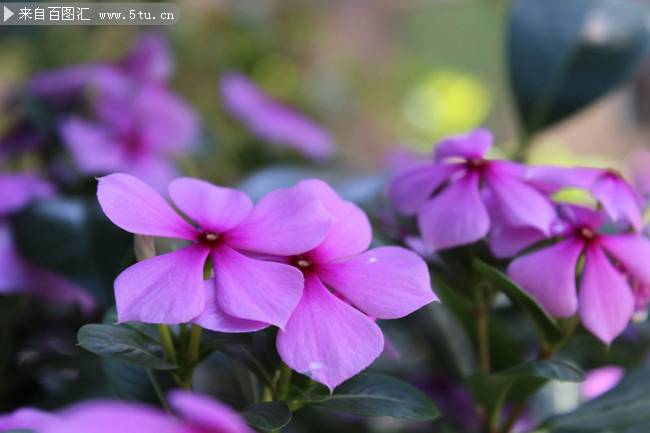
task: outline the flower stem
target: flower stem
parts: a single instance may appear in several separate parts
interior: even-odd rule
[[[200,326],[193,324],[191,328],[188,346],[187,357],[188,364],[192,367],[194,367],[198,361],[200,356],[200,348],[202,328]]]
[[[287,401],[290,391],[291,381],[292,375],[292,371],[287,365],[283,363],[280,370],[280,374],[278,384],[278,399],[281,401]]]
[[[163,348],[166,360],[174,364],[177,363],[174,346],[173,339],[169,325],[159,324],[158,327],[159,334],[161,339],[161,343]]]
[[[166,412],[171,413],[171,409],[170,409],[158,381],[155,376],[154,372],[151,369],[147,368],[146,369],[148,376],[156,395],[158,398],[162,406]]]

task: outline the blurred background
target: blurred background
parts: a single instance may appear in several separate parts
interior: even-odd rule
[[[83,170],[71,138],[61,132],[61,122],[72,116],[122,123],[91,103],[59,99],[57,92],[70,82],[61,76],[48,82],[47,91],[36,91],[36,77],[80,65],[110,65],[123,73],[133,59],[143,59],[145,70],[153,58],[170,58],[171,71],[164,72],[164,88],[186,106],[171,105],[188,115],[190,145],[171,155],[176,171],[226,185],[242,185],[253,196],[309,175],[330,179],[344,196],[364,204],[376,223],[383,215],[376,199],[388,174],[429,156],[439,138],[483,126],[494,131],[497,147],[492,154],[540,163],[609,166],[642,180],[650,170],[650,158],[644,153],[650,146],[650,64],[647,53],[650,31],[650,4],[643,0],[358,0],[343,1],[293,0],[178,0],[182,15],[179,24],[167,27],[88,26],[26,27],[0,26],[0,94],[4,99],[0,123],[0,173],[35,172],[57,185],[58,198],[0,218],[11,226],[17,251],[32,263],[57,273],[91,293],[99,307],[85,317],[72,307],[64,309],[11,296],[0,298],[0,408],[3,412],[25,404],[56,407],[83,397],[112,394],[155,401],[136,370],[102,363],[103,376],[96,374],[100,361],[75,347],[75,331],[82,323],[105,320],[112,301],[112,282],[117,272],[133,261],[132,240],[99,216],[94,201],[95,176],[103,170]],[[379,367],[400,371],[433,395],[444,395],[440,406],[460,414],[456,428],[441,426],[441,431],[473,431],[475,419],[461,415],[472,404],[450,379],[434,372],[451,366],[460,377],[466,367],[454,359],[430,362],[431,350],[464,351],[462,340],[455,349],[441,343],[445,332],[456,335],[442,311],[437,316],[417,316],[412,323],[426,323],[433,335],[408,336],[410,327],[391,330],[395,343],[413,356]],[[307,118],[331,137],[332,147],[325,157],[311,158],[299,141],[290,148],[247,124],[225,98],[222,77],[234,71],[245,74],[264,95],[296,109],[282,119]],[[639,363],[645,356],[650,332],[641,330],[617,352],[607,352],[589,339],[571,349],[587,365]],[[392,432],[406,430],[385,420],[368,425],[347,419],[350,431]],[[556,407],[570,408],[578,397],[576,389],[554,394]],[[206,388],[228,379],[217,367],[204,371]],[[306,415],[292,429],[318,424]],[[170,48],[145,43],[151,35]],[[106,89],[120,80],[103,79]],[[92,81],[101,74],[94,69],[88,74]],[[525,353],[526,347],[515,345],[513,351]],[[92,98],[85,87],[81,96]]]

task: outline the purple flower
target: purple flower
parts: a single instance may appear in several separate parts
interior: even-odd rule
[[[182,391],[172,391],[168,397],[170,405],[178,415],[172,416],[155,408],[136,403],[102,400],[84,402],[52,414],[29,408],[21,409],[9,415],[0,416],[0,430],[5,431],[9,429],[29,429],[39,433],[203,433],[254,433],[237,413],[230,408],[209,397]]]
[[[31,173],[24,172],[15,174],[4,174],[0,173],[0,197],[3,197],[0,201],[0,218],[18,211],[32,202],[37,199],[47,198],[53,196],[54,192],[54,188],[50,184]]]
[[[455,136],[442,140],[435,149],[435,162],[418,166],[395,177],[389,187],[389,195],[398,212],[406,216],[417,215],[418,225],[423,238],[433,249],[440,250],[475,242],[485,237],[491,229],[499,225],[533,232],[542,237],[548,236],[556,216],[554,208],[544,195],[526,183],[524,176],[524,168],[519,164],[507,161],[486,159],[485,155],[492,143],[492,134],[482,128],[464,135]]]
[[[114,282],[118,320],[169,324],[189,322],[203,312],[207,305],[211,312],[210,318],[199,318],[197,322],[211,329],[240,331],[261,329],[271,324],[283,328],[301,298],[303,290],[302,272],[287,264],[263,260],[251,255],[291,256],[311,250],[323,240],[332,222],[330,216],[317,199],[305,193],[282,189],[269,193],[254,206],[245,194],[236,190],[215,186],[197,179],[179,178],[169,184],[169,193],[176,206],[199,227],[193,226],[175,212],[159,194],[137,178],[124,174],[114,174],[99,179],[98,199],[105,214],[118,226],[129,232],[144,235],[189,240],[189,245],[179,250],[141,261],[122,272]],[[203,277],[205,261],[210,257],[215,275],[214,280],[205,283]]]
[[[294,189],[318,198],[335,220],[324,239],[307,252],[291,257],[288,262],[305,275],[305,286],[300,302],[285,327],[278,335],[277,348],[283,361],[293,369],[308,376],[332,389],[368,366],[383,352],[384,340],[382,332],[373,319],[393,319],[402,317],[437,299],[431,288],[430,278],[426,264],[417,254],[399,247],[382,247],[368,250],[371,240],[371,227],[364,212],[352,203],[344,201],[326,183],[316,180],[308,180],[299,183]]]
[[[137,85],[128,77],[109,69],[103,69],[95,75],[94,79],[98,84],[98,96],[95,102],[96,119],[88,120],[75,116],[64,119],[59,126],[62,139],[82,172],[91,175],[98,175],[119,171],[135,174],[160,188],[176,176],[177,172],[171,160],[186,151],[193,145],[198,129],[197,118],[192,109],[176,96],[162,87],[153,85]]]
[[[515,259],[507,269],[510,277],[536,298],[550,314],[560,317],[570,317],[578,311],[582,322],[587,329],[608,345],[624,329],[635,311],[635,300],[628,279],[632,278],[645,284],[650,283],[650,241],[637,234],[602,234],[597,231],[604,221],[602,215],[585,207],[567,206],[562,209],[566,224],[560,242]],[[576,275],[580,256],[584,256],[584,268],[581,272],[578,295],[576,288]]]
[[[591,370],[585,375],[585,379],[580,386],[580,392],[583,400],[587,401],[595,398],[607,392],[619,383],[623,377],[625,372],[622,367],[612,365]]]
[[[610,218],[616,222],[622,222],[630,224],[635,230],[640,231],[643,224],[641,212],[641,198],[636,190],[617,172],[613,170],[582,167],[573,167],[569,168],[563,167],[538,166],[529,168],[526,173],[526,177],[532,184],[550,194],[554,193],[566,187],[573,187],[588,190],[599,202]]]
[[[232,72],[226,74],[221,78],[220,87],[223,100],[226,107],[230,113],[244,123],[249,130],[260,138],[274,144],[291,148],[314,160],[322,160],[330,158],[333,154],[334,148],[330,135],[317,124],[291,108],[273,99],[254,84],[251,80],[239,73]]]
[[[51,302],[69,304],[79,304],[84,313],[89,313],[96,307],[93,298],[82,288],[51,272],[33,264],[20,256],[14,244],[9,226],[2,219],[26,206],[35,200],[51,197],[55,191],[52,186],[35,175],[30,173],[20,173],[11,175],[5,174],[0,175],[0,223],[0,294],[21,293],[31,294]]]

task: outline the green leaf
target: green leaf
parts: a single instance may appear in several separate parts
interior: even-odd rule
[[[148,335],[126,325],[89,324],[81,327],[77,335],[79,345],[85,349],[98,355],[112,357],[148,368],[165,370],[178,368],[178,366],[163,360],[162,350],[158,342]]]
[[[650,424],[650,367],[642,367],[627,374],[617,386],[601,396],[584,404],[574,411],[566,414],[553,417],[542,424],[541,430],[556,433],[567,433],[571,432],[590,433],[626,433],[647,431]],[[638,428],[644,426],[645,430]]]
[[[315,406],[365,417],[378,417],[382,416],[421,421],[431,420],[439,417],[439,411],[429,397],[413,386],[395,378],[373,373],[362,373],[339,386],[328,400],[315,404]]]
[[[515,97],[524,127],[531,133],[564,118],[590,103],[627,79],[638,69],[645,57],[648,35],[646,24],[648,6],[642,2],[619,0],[517,0],[512,5],[508,34],[509,69]]]
[[[563,333],[554,319],[549,316],[539,303],[503,273],[497,269],[475,258],[473,263],[476,270],[480,274],[508,297],[512,303],[527,313],[531,319],[542,341],[549,343],[556,343],[563,339]]]
[[[292,415],[290,410],[284,402],[264,402],[249,406],[241,414],[248,424],[253,427],[265,431],[269,431],[278,430],[284,427],[291,421]]]
[[[486,375],[480,374],[471,376],[466,380],[476,400],[489,408],[503,401],[508,393],[511,400],[522,400],[531,395],[547,382],[553,380],[567,382],[579,382],[584,380],[584,372],[574,364],[568,361],[557,359],[544,360],[527,362],[504,370]]]

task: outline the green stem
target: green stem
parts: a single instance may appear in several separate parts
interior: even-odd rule
[[[282,364],[278,384],[278,399],[281,401],[287,401],[290,391],[291,381],[292,375],[292,371],[286,364]]]
[[[173,364],[177,364],[173,340],[170,328],[169,326],[163,324],[159,324],[158,327],[159,334],[161,339],[161,343],[163,348],[166,360]]]
[[[490,354],[488,332],[488,320],[486,312],[482,311],[478,315],[476,324],[477,328],[477,334],[479,357],[479,366],[481,374],[487,374],[491,371],[490,358]]]
[[[502,433],[510,433],[515,424],[522,414],[526,406],[524,401],[517,403],[517,405],[513,407],[501,430]]]
[[[148,377],[157,396],[162,406],[167,413],[172,413],[170,407],[169,407],[161,388],[152,370],[148,368],[146,368],[147,373]]]
[[[190,335],[189,339],[187,357],[188,363],[192,368],[198,363],[200,355],[200,349],[202,328],[200,326],[193,324],[190,331]]]

